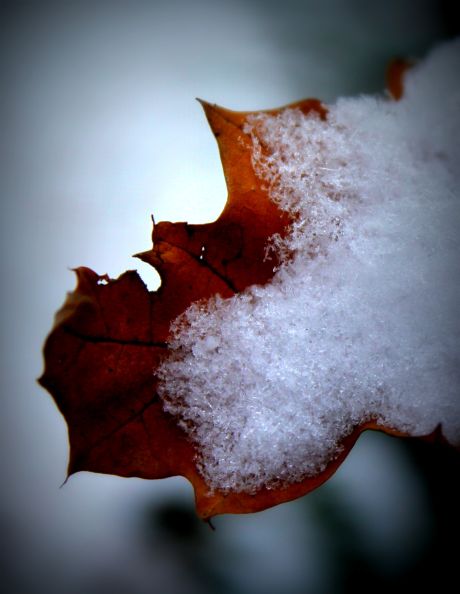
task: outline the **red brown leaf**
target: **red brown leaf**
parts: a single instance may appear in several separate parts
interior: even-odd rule
[[[275,233],[285,233],[289,218],[269,200],[253,170],[251,160],[252,141],[242,130],[246,115],[203,103],[208,120],[218,142],[229,193],[224,211],[214,223],[199,225],[163,222],[153,226],[153,249],[137,256],[156,268],[162,279],[161,287],[154,294],[148,291],[136,272],[130,271],[113,280],[82,267],[76,270],[77,286],[56,315],[54,327],[45,344],[45,370],[39,382],[51,393],[68,424],[70,446],[69,475],[81,470],[154,479],[177,475],[187,476],[195,488],[198,513],[205,518],[217,513],[255,511],[301,494],[299,486],[278,496],[274,492],[261,493],[257,497],[240,494],[210,494],[195,466],[195,448],[164,410],[155,390],[156,380],[154,371],[168,353],[167,341],[171,322],[193,302],[217,294],[227,298],[253,284],[265,284],[272,276],[276,261],[264,259],[267,239]],[[326,111],[317,100],[306,100],[295,105],[305,112],[315,110],[324,118]]]
[[[277,261],[265,259],[266,242],[274,233],[285,234],[291,221],[269,198],[252,166],[252,140],[243,130],[247,114],[229,111],[203,102],[205,113],[218,143],[228,190],[228,200],[220,217],[214,223],[198,225],[163,222],[153,226],[153,248],[137,256],[160,272],[162,283],[157,292],[149,292],[136,272],[128,271],[115,280],[99,275],[87,268],[76,269],[77,285],[56,316],[54,327],[45,344],[45,370],[39,381],[53,396],[68,425],[70,446],[69,475],[81,470],[152,479],[181,475],[191,482],[195,490],[197,512],[203,519],[221,513],[243,513],[257,511],[300,496],[312,490],[329,478],[342,462],[361,432],[369,428],[393,431],[370,422],[360,426],[343,440],[341,452],[322,473],[299,482],[274,489],[260,488],[256,494],[215,491],[211,493],[197,469],[195,447],[173,418],[164,411],[156,390],[155,370],[169,354],[168,341],[170,324],[194,302],[218,294],[229,297],[254,284],[265,284],[272,278]],[[401,97],[404,68],[399,65],[389,73],[389,89],[394,98]],[[324,119],[328,117],[326,109],[317,100],[306,100],[294,105],[304,112],[315,111]]]

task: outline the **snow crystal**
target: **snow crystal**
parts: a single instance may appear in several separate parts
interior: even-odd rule
[[[370,419],[413,435],[430,434],[440,423],[444,434],[452,443],[460,446],[460,86],[460,40],[438,47],[429,57],[406,75],[404,98],[397,103],[383,97],[345,98],[330,106],[327,121],[288,108],[276,116],[254,115],[247,118],[245,131],[252,136],[254,169],[270,190],[270,198],[297,217],[287,239],[273,238],[274,249],[290,255],[266,287],[255,286],[230,299],[213,298],[207,303],[194,304],[172,327],[172,356],[162,365],[160,392],[165,405],[198,446],[199,468],[211,488],[251,492],[264,485],[270,489],[282,483],[298,481],[321,470],[338,453],[339,443],[356,425]]]

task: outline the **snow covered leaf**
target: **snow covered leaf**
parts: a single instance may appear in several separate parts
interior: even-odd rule
[[[212,494],[196,469],[194,446],[170,415],[164,412],[162,404],[156,393],[155,371],[169,351],[167,342],[172,321],[194,301],[206,299],[216,294],[227,297],[254,284],[263,284],[273,276],[277,258],[265,259],[266,240],[276,233],[284,234],[290,218],[268,199],[252,167],[252,146],[249,136],[241,131],[247,114],[229,111],[203,102],[203,106],[220,148],[229,194],[225,209],[216,222],[202,225],[162,222],[153,226],[153,249],[137,256],[155,267],[161,275],[162,285],[157,292],[149,293],[136,272],[130,271],[115,280],[84,267],[76,269],[77,285],[56,316],[54,327],[45,344],[45,370],[39,382],[52,394],[68,425],[70,446],[69,475],[81,470],[154,479],[177,475],[186,476],[195,487],[198,512],[204,517],[225,512],[253,511],[277,503],[277,499],[255,501],[243,495]],[[318,101],[310,100],[295,105],[306,113],[314,109],[324,117],[325,111]]]
[[[138,256],[158,269],[163,283],[157,292],[149,293],[135,272],[127,272],[115,281],[84,268],[77,269],[78,287],[68,296],[45,346],[45,371],[40,381],[52,394],[69,425],[70,453],[69,473],[85,470],[148,478],[184,475],[194,486],[198,513],[205,518],[219,513],[256,511],[301,496],[325,481],[339,466],[362,431],[373,427],[397,435],[442,437],[457,446],[460,441],[459,377],[459,217],[458,90],[459,42],[441,48],[409,73],[399,62],[388,75],[390,96],[400,99],[403,77],[407,84],[402,101],[372,97],[342,100],[326,108],[314,99],[269,112],[237,113],[203,103],[204,109],[219,146],[229,194],[226,206],[218,221],[204,225],[160,223],[153,230],[153,249]]]

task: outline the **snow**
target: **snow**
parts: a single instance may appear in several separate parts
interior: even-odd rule
[[[340,450],[340,442],[357,425],[373,418],[388,427],[414,435],[430,434],[440,423],[444,435],[453,445],[460,445],[460,199],[460,39],[440,46],[406,75],[404,99],[396,103],[385,97],[365,96],[341,99],[330,106],[327,121],[288,108],[276,116],[254,115],[247,118],[245,130],[252,137],[254,170],[269,188],[270,198],[297,218],[287,239],[272,238],[272,245],[285,259],[269,285],[252,287],[230,299],[215,298],[192,306],[172,325],[171,355],[161,367],[159,392],[166,410],[173,414],[198,447],[198,466],[211,489],[253,492],[260,488],[295,482],[321,471]]]

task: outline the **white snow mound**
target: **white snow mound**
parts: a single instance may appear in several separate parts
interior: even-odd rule
[[[211,489],[253,492],[260,488],[295,482],[319,472],[337,454],[340,442],[356,425],[370,419],[413,435],[430,434],[440,423],[445,437],[455,445],[460,443],[460,39],[441,46],[406,75],[404,98],[397,103],[384,97],[365,96],[338,100],[329,110],[327,121],[288,108],[276,116],[258,115],[247,117],[246,132],[252,135],[254,168],[270,189],[270,197],[284,209],[299,216],[287,240],[273,239],[274,249],[295,255],[281,266],[268,286],[255,286],[230,299],[215,298],[192,306],[173,324],[172,354],[160,368],[160,393],[166,410],[173,414],[195,442],[199,452],[199,468]],[[260,142],[268,149],[268,156],[262,154]]]

